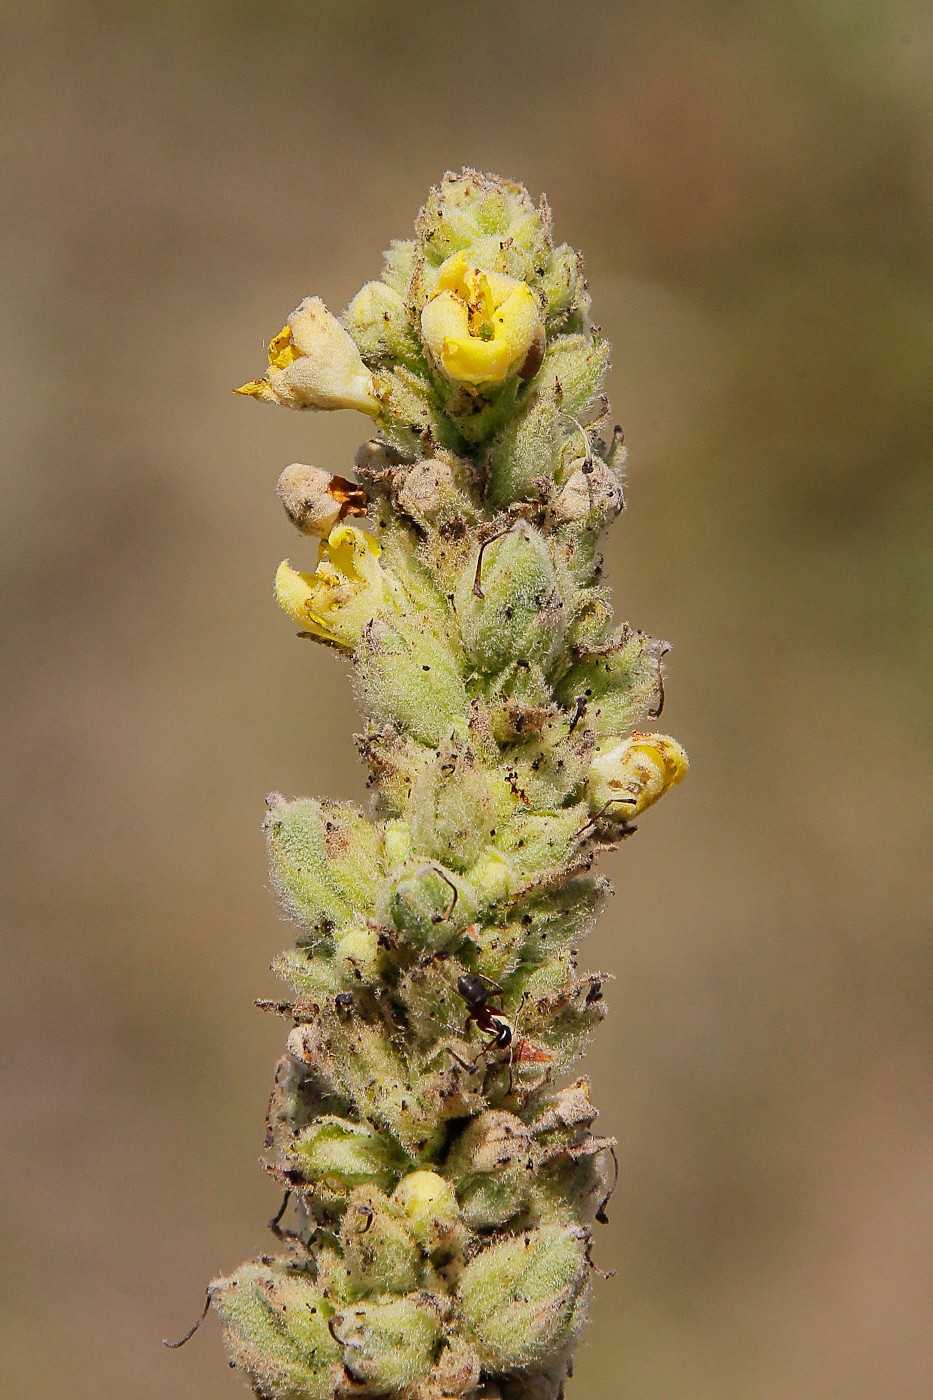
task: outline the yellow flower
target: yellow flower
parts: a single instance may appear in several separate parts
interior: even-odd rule
[[[540,365],[544,344],[544,330],[538,301],[526,283],[501,273],[487,272],[470,264],[466,249],[449,257],[439,269],[435,290],[421,313],[421,337],[434,362],[452,381],[473,385],[500,383],[517,373],[530,378]]]
[[[355,408],[374,417],[379,411],[372,378],[353,339],[318,297],[305,299],[289,317],[286,326],[268,345],[269,366],[263,377],[240,386],[235,392],[296,409],[322,409]]]
[[[338,524],[321,544],[318,564],[314,574],[295,571],[286,559],[277,569],[274,588],[276,600],[288,615],[307,633],[341,647],[352,648],[357,644],[364,624],[393,602],[386,576],[379,563],[380,547],[372,538],[355,526]]]
[[[588,790],[591,809],[608,820],[629,821],[660,799],[671,787],[682,781],[689,768],[687,755],[679,743],[669,736],[636,731],[632,737],[599,749],[588,775]]]

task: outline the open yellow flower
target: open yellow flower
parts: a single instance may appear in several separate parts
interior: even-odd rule
[[[434,292],[421,313],[421,337],[434,363],[453,381],[470,385],[497,384],[519,373],[530,378],[540,364],[544,346],[544,328],[538,301],[526,283],[501,273],[485,271],[470,264],[467,249],[448,257],[439,270]]]
[[[682,781],[689,768],[689,761],[683,747],[670,736],[636,731],[631,737],[599,749],[588,774],[589,801],[593,811],[611,821],[630,821],[656,802],[673,786]]]
[[[374,417],[379,411],[372,378],[353,339],[318,297],[304,299],[290,316],[284,329],[271,340],[268,349],[269,366],[264,376],[240,386],[235,392],[296,409],[322,409],[355,408]]]
[[[288,615],[307,633],[341,647],[352,648],[357,644],[364,624],[391,604],[392,597],[386,576],[378,560],[381,550],[375,540],[354,525],[338,524],[321,544],[318,564],[314,574],[295,571],[286,559],[277,570],[274,588],[276,600]]]

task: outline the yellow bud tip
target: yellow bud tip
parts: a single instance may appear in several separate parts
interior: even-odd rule
[[[421,1216],[452,1205],[453,1197],[451,1184],[438,1174],[427,1170],[418,1170],[402,1178],[394,1192],[394,1198],[410,1218]]]
[[[588,780],[591,807],[598,815],[623,822],[632,820],[660,799],[669,789],[682,781],[689,768],[689,761],[683,747],[671,736],[636,731],[631,737],[600,749],[591,767]]]
[[[253,397],[265,401],[272,401],[274,397],[269,384],[265,379],[249,381],[233,390],[235,394]]]

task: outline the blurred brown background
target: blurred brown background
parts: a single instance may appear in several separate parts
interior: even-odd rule
[[[263,366],[263,345],[302,294],[318,293],[339,310],[411,222],[432,180],[467,162],[549,193],[558,235],[586,251],[596,317],[615,346],[611,395],[631,447],[630,506],[608,551],[619,615],[673,641],[664,723],[692,752],[692,775],[608,864],[619,893],[587,952],[590,965],[613,970],[612,1013],[588,1062],[606,1130],[620,1135],[622,1179],[596,1258],[619,1277],[600,1284],[570,1400],[920,1400],[933,1394],[933,1125],[930,1112],[929,445],[933,428],[933,27],[921,0],[565,3],[75,3],[1,3],[3,224],[2,527],[6,807],[2,1003],[4,1122],[2,1364],[9,1396],[221,1400],[243,1392],[221,1355],[215,1320],[180,1354],[159,1347],[195,1319],[206,1279],[271,1244],[263,1226],[279,1198],[256,1166],[267,1090],[283,1027],[251,1008],[253,996],[276,994],[268,959],[291,938],[268,893],[259,826],[265,790],[362,796],[347,676],[333,656],[298,644],[269,596],[274,565],[295,543],[271,490],[281,466],[295,458],[346,471],[366,420],[270,411],[228,392]]]

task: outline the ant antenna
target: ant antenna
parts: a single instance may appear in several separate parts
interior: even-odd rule
[[[170,1349],[178,1349],[185,1345],[195,1334],[206,1317],[212,1302],[211,1286],[207,1286],[205,1302],[202,1312],[192,1327],[177,1341],[162,1339],[162,1345]]]

